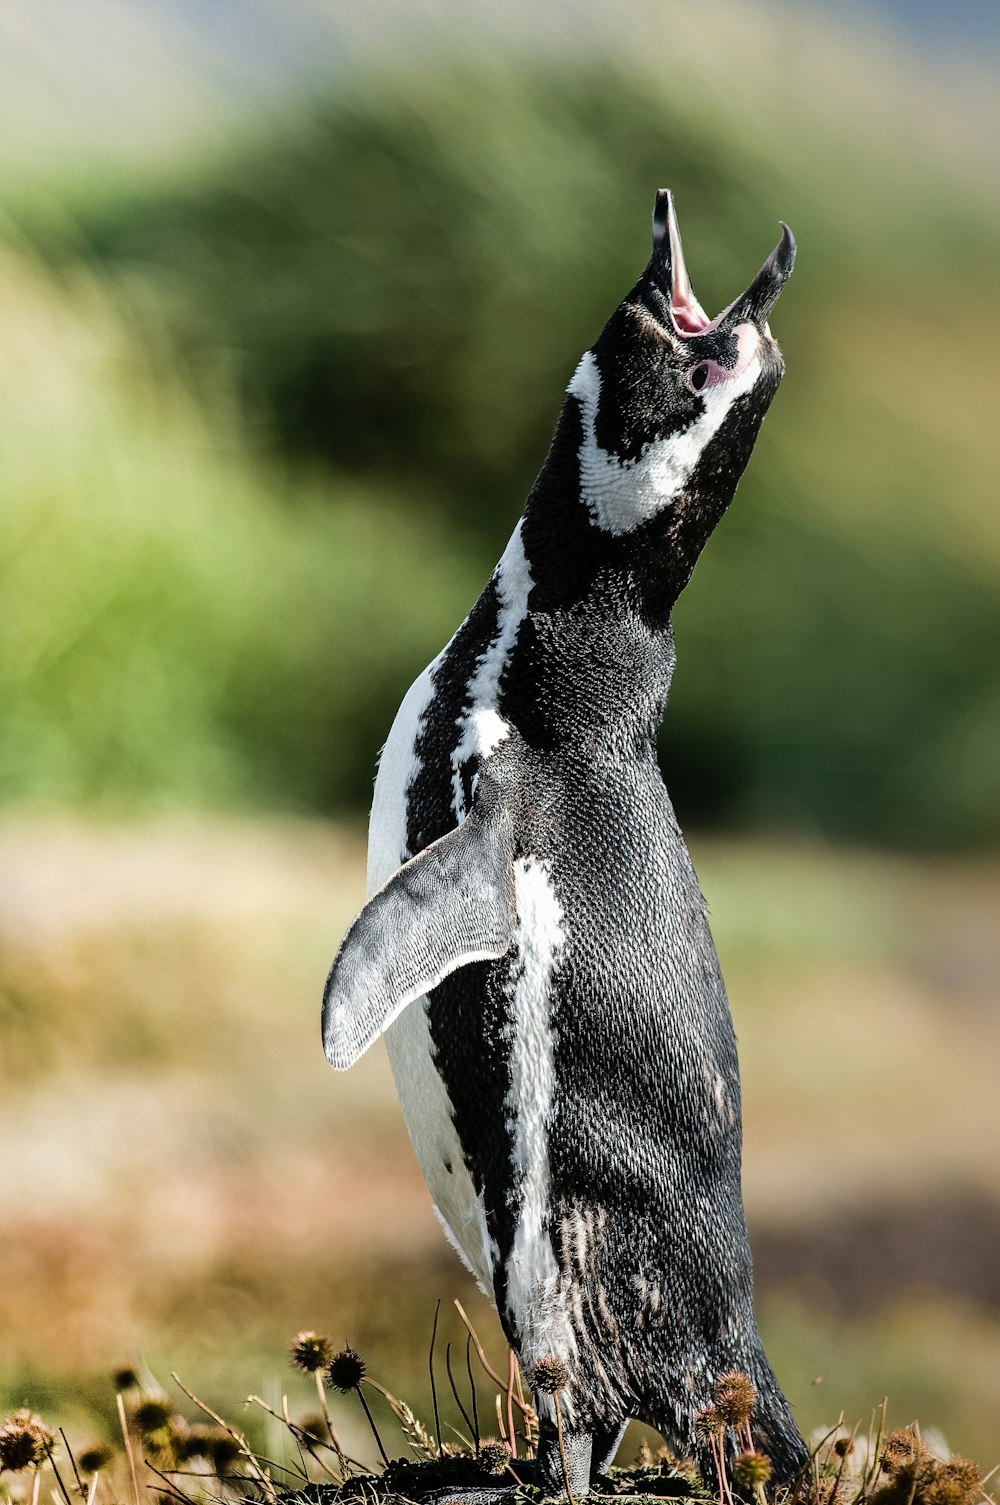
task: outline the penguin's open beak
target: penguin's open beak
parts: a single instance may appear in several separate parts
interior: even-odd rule
[[[663,303],[669,302],[669,317],[675,334],[689,338],[723,327],[731,328],[742,322],[750,322],[763,332],[769,314],[794,266],[796,244],[790,228],[782,221],[782,234],[778,244],[744,293],[713,320],[709,320],[694,294],[686,267],[681,239],[671,192],[662,188],[657,193],[653,216],[653,269]]]
[[[766,327],[768,316],[792,271],[796,254],[796,243],[789,227],[781,220],[782,233],[780,240],[747,289],[718,319],[719,326],[733,327],[741,322],[750,322],[763,332]]]

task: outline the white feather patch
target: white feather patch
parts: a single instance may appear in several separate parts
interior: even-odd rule
[[[376,893],[411,855],[407,845],[407,791],[421,766],[416,754],[416,743],[424,716],[433,695],[432,674],[438,659],[421,673],[408,690],[398,710],[380,758],[368,834],[367,889],[369,898]]]
[[[564,941],[563,913],[544,862],[531,858],[515,863],[515,895],[519,921],[511,1003],[511,1084],[506,1103],[509,1112],[508,1127],[513,1137],[513,1167],[521,1198],[519,1217],[507,1268],[507,1306],[520,1342],[520,1358],[528,1370],[543,1357],[555,1355],[572,1371],[577,1344],[565,1305],[550,1229],[550,1173],[548,1141],[554,1098],[556,1041],[551,1022],[551,984],[555,965]],[[560,1396],[565,1419],[572,1420],[571,1389]]]
[[[460,821],[465,815],[465,798],[460,773],[461,765],[473,757],[482,760],[488,757],[509,733],[509,724],[498,712],[499,681],[516,640],[518,630],[527,613],[528,597],[534,583],[525,554],[519,522],[494,572],[499,602],[497,634],[479,659],[467,691],[468,710],[463,721],[461,735],[452,757],[454,814]]]
[[[487,1295],[492,1298],[492,1255],[483,1217],[455,1128],[451,1100],[435,1064],[424,995],[403,1011],[385,1033],[386,1046],[406,1124],[423,1175],[448,1238]],[[433,693],[432,674],[441,656],[416,679],[399,708],[380,760],[369,829],[368,864],[368,892],[371,896],[391,877],[407,857],[407,790],[421,768],[415,746]]]
[[[602,449],[596,440],[596,421],[601,389],[600,373],[594,353],[588,351],[581,360],[567,391],[580,401],[583,435],[579,453],[581,494],[595,524],[616,536],[630,532],[674,502],[691,475],[707,443],[719,429],[734,401],[753,387],[761,371],[759,356],[756,352],[734,377],[702,393],[703,412],[685,430],[649,444],[637,460],[622,460]]]

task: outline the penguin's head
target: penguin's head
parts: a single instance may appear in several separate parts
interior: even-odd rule
[[[705,541],[727,507],[751,453],[758,429],[783,374],[783,362],[767,318],[794,264],[796,242],[785,224],[778,244],[745,291],[711,320],[694,294],[685,263],[672,195],[661,189],[654,207],[652,256],[641,278],[618,306],[591,350],[584,355],[567,390],[579,407],[580,494],[593,528],[614,536],[636,535],[636,545],[652,535],[670,546],[677,569],[675,595],[683,586]]]

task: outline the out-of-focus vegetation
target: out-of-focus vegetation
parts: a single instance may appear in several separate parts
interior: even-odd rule
[[[711,310],[741,290],[773,242],[778,213],[794,224],[801,262],[774,318],[790,371],[735,504],[677,612],[681,658],[663,753],[684,818],[813,828],[914,845],[987,842],[1000,834],[999,536],[993,499],[994,376],[984,355],[1000,333],[990,285],[999,218],[974,172],[956,173],[920,146],[921,91],[894,83],[893,106],[913,112],[873,135],[843,76],[820,76],[809,113],[754,108],[741,80],[727,101],[617,65],[422,65],[354,80],[331,99],[279,117],[174,187],[90,195],[73,220],[25,207],[19,222],[43,262],[8,255],[4,282],[18,340],[2,350],[4,670],[15,686],[0,765],[6,798],[121,801],[164,797],[329,810],[365,804],[374,754],[404,687],[460,620],[500,551],[543,454],[568,374],[646,258],[652,189],[666,181],[676,190],[696,287]]]
[[[384,736],[386,711],[419,637],[411,617],[414,555],[421,557],[420,581],[442,623],[463,615],[471,588],[468,565],[433,518],[416,518],[397,498],[374,507],[359,483],[321,484],[299,476],[292,505],[287,478],[255,469],[234,444],[226,414],[200,412],[182,386],[167,351],[131,335],[99,286],[77,270],[69,287],[56,286],[35,262],[8,256],[0,264],[0,426],[5,434],[0,460],[0,565],[4,602],[0,625],[4,718],[0,771],[4,795],[62,804],[156,800],[264,804],[301,801],[327,805],[370,782],[374,751]],[[430,649],[435,640],[433,618],[420,646]]]

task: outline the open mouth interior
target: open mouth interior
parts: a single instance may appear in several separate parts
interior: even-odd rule
[[[680,235],[672,200],[670,200],[668,209],[668,228],[672,268],[671,315],[675,330],[681,336],[696,335],[714,327],[721,318],[721,313],[714,321],[709,319],[694,294],[686,267]]]

